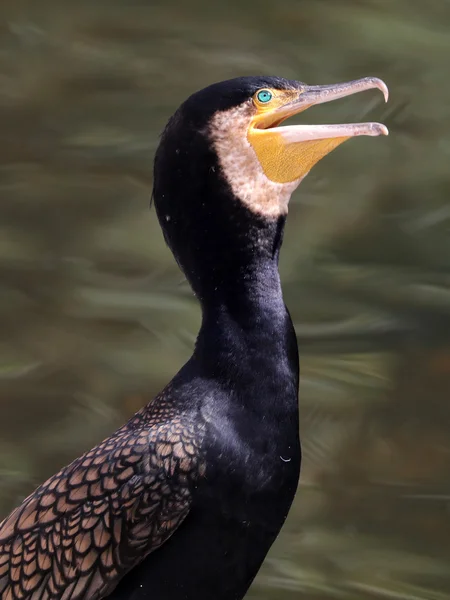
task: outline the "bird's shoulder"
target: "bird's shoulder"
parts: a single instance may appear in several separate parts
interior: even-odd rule
[[[4,600],[24,598],[87,600],[103,597],[113,589],[122,576],[152,551],[164,543],[188,514],[192,500],[192,486],[205,470],[201,455],[202,429],[194,414],[181,410],[161,395],[108,438],[50,478],[39,487],[0,524],[0,597]]]

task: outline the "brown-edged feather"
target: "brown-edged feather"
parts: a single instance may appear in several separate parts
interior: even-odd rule
[[[177,413],[165,396],[161,395],[114,434],[45,482],[0,524],[0,600],[98,600],[111,592],[123,575],[166,541],[188,514],[191,503],[191,485],[201,474],[204,468],[200,457],[201,429],[187,414]]]

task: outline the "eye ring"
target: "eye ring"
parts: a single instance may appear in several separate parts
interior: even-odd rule
[[[256,97],[259,102],[263,103],[267,103],[271,101],[273,96],[272,92],[270,90],[264,89],[259,91],[258,90]]]

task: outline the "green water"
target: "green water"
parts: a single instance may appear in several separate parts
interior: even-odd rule
[[[3,515],[48,475],[111,432],[141,405],[143,392],[149,399],[163,387],[191,353],[199,321],[199,309],[163,241],[154,212],[149,210],[153,154],[166,119],[189,93],[211,82],[243,74],[274,74],[315,83],[330,83],[371,75],[385,79],[392,96],[387,106],[375,90],[311,110],[302,116],[303,122],[383,121],[390,128],[390,138],[352,140],[320,163],[293,196],[281,262],[285,297],[296,324],[302,361],[301,410],[304,464],[298,496],[288,521],[248,596],[262,600],[285,598],[435,600],[450,598],[450,78],[450,2],[443,0],[288,0],[248,2],[84,0],[1,0],[0,15],[0,507]]]

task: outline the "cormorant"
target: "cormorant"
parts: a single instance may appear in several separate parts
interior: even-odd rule
[[[157,213],[167,243],[201,303],[203,319],[193,355],[165,389],[114,434],[42,484],[0,524],[0,600],[95,600],[107,597],[117,600],[239,600],[244,596],[288,514],[298,483],[301,455],[298,420],[299,363],[296,335],[282,296],[278,264],[289,197],[314,164],[350,136],[388,134],[384,125],[373,123],[342,125],[280,125],[284,120],[311,106],[372,88],[381,89],[387,101],[387,87],[376,77],[330,86],[309,86],[300,82],[265,76],[239,78],[211,85],[188,98],[175,113],[164,130],[155,158],[153,195]]]

